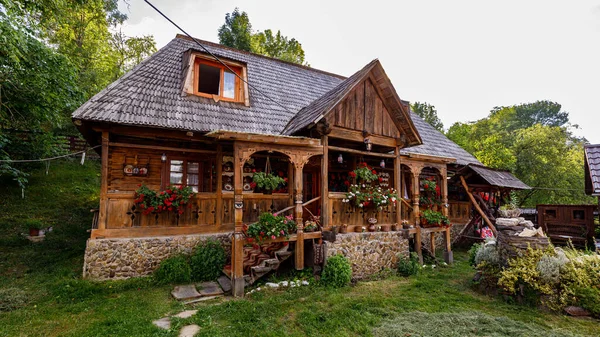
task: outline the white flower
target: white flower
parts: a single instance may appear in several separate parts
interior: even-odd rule
[[[437,266],[435,265],[430,266],[433,268],[434,268]]]
[[[396,202],[396,198],[394,197],[391,198],[392,202]]]
[[[360,202],[358,206],[362,208],[363,206],[362,202],[361,204]]]
[[[365,184],[362,184],[363,189],[365,186]]]
[[[381,203],[384,204],[386,203],[386,200],[382,200]]]

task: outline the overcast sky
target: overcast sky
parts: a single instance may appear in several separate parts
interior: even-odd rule
[[[600,0],[579,0],[461,1],[312,1],[246,1],[150,0],[153,4],[195,37],[218,43],[217,30],[223,23],[225,14],[237,7],[248,13],[254,30],[274,29],[301,42],[308,62],[312,67],[347,76],[351,75],[373,59],[378,58],[402,99],[429,103],[435,106],[446,128],[456,121],[472,121],[485,117],[493,107],[531,102],[546,99],[562,104],[563,110],[570,113],[571,122],[581,127],[575,134],[586,137],[592,144],[600,142]],[[129,9],[122,3],[122,10],[130,16],[123,30],[126,35],[154,34],[158,47],[165,45],[179,32],[142,0],[129,0]]]

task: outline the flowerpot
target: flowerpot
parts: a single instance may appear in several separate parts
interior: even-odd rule
[[[376,231],[376,227],[375,224],[370,224],[368,227],[368,231],[370,232],[374,232]]]
[[[363,228],[365,227],[361,226],[355,226],[354,229],[354,231],[359,233],[363,232]]]
[[[392,226],[388,225],[381,225],[380,228],[381,226],[381,231],[384,232],[388,232],[390,231],[390,227]]]
[[[398,224],[394,224],[392,225],[391,226],[391,230],[393,231],[397,231],[398,229]]]
[[[339,229],[339,233],[342,234],[346,234],[348,229],[347,226],[348,225],[342,225]]]
[[[403,229],[409,229],[413,226],[409,223],[405,223],[402,225]]]
[[[29,236],[39,236],[39,234],[40,230],[37,228],[29,228]]]
[[[273,191],[271,190],[264,189],[263,192],[264,195],[271,195]]]

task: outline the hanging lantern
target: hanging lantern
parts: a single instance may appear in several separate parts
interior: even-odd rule
[[[366,145],[366,149],[367,151],[371,151],[372,149],[372,144],[369,138],[365,138],[364,141],[364,142]]]
[[[167,156],[164,152],[161,156],[161,162],[166,162],[167,158]]]
[[[384,169],[385,167],[385,161],[383,158],[380,163],[380,168]]]
[[[343,162],[343,157],[341,153],[340,153],[337,159],[337,162],[340,164],[344,163]]]

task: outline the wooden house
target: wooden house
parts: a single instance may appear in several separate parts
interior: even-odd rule
[[[449,200],[448,177],[467,165],[482,165],[476,159],[411,112],[408,102],[401,100],[379,61],[374,60],[348,78],[315,69],[233,49],[201,40],[206,50],[189,38],[177,35],[171,42],[92,98],[73,113],[73,122],[91,145],[101,145],[102,173],[99,214],[92,228],[84,267],[89,277],[102,278],[136,276],[150,272],[162,258],[181,250],[189,236],[218,235],[231,246],[231,275],[236,296],[243,293],[245,235],[242,226],[256,221],[260,213],[283,211],[293,215],[298,225],[297,232],[288,239],[294,248],[296,269],[304,268],[304,241],[321,238],[322,232],[303,232],[302,222],[310,215],[319,215],[323,231],[346,226],[349,232],[366,224],[367,218],[376,217],[378,224],[400,224],[404,219],[418,225],[422,179],[437,181],[441,211],[458,224],[468,222],[470,215],[469,201],[456,195]],[[374,214],[351,207],[344,200],[348,186],[348,175],[361,162],[375,168],[385,186],[395,188],[402,198],[394,205]],[[191,187],[197,193],[183,214],[168,212],[144,214],[134,202],[135,190],[142,184],[154,190],[163,190],[171,185]],[[252,186],[253,170],[268,170],[286,179],[288,183],[268,195]],[[153,254],[159,256],[151,261],[142,259]],[[119,252],[134,247],[142,250]],[[158,241],[167,246],[156,249]],[[176,248],[172,242],[182,242]]]

